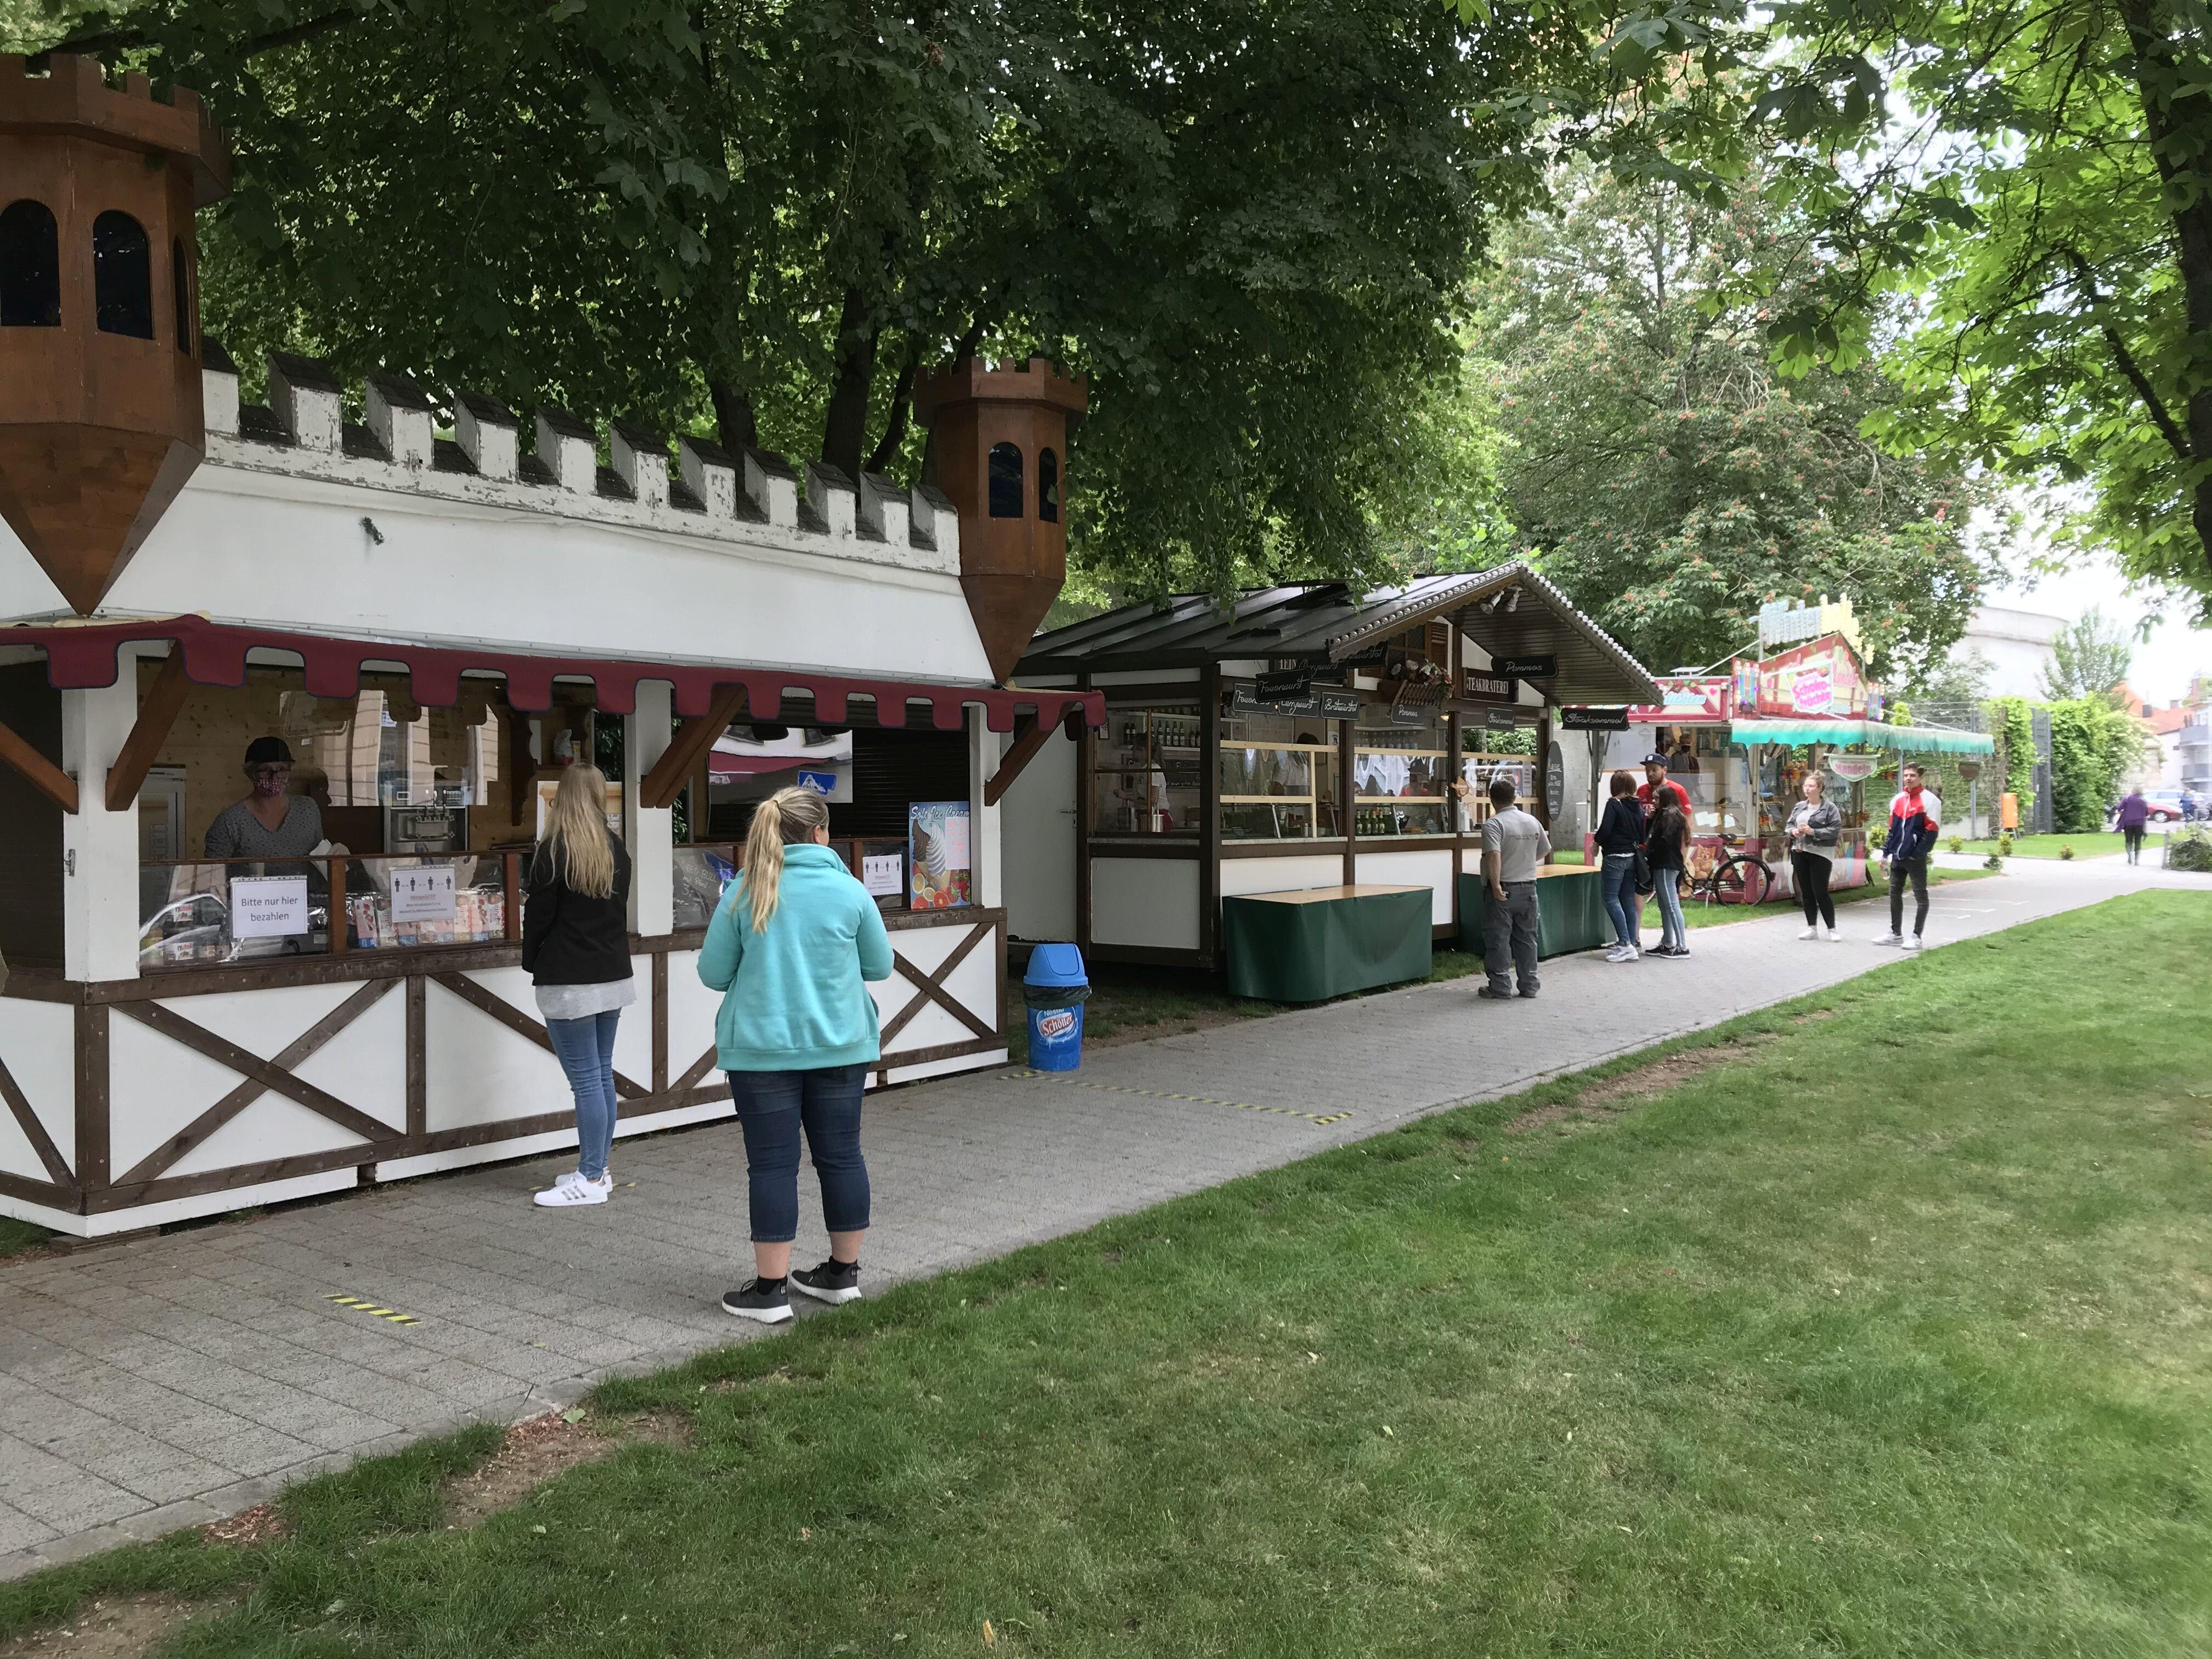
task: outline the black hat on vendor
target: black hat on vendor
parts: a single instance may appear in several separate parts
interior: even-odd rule
[[[263,736],[252,740],[245,752],[243,766],[249,771],[264,765],[278,764],[289,766],[294,763],[294,757],[286,743],[280,738],[273,736]]]

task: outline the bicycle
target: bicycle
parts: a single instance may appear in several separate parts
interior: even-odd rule
[[[1765,902],[1774,890],[1775,879],[1771,867],[1754,854],[1737,853],[1717,863],[1707,875],[1692,883],[1690,896],[1709,905],[1716,902],[1754,905]]]

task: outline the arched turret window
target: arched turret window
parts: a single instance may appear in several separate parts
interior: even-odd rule
[[[179,350],[189,355],[194,350],[195,319],[185,247],[180,239],[172,239],[172,262],[176,344]]]
[[[1058,459],[1053,450],[1046,448],[1040,451],[1038,460],[1038,518],[1044,522],[1058,522],[1060,519],[1060,483]]]
[[[57,221],[52,213],[42,202],[23,198],[0,211],[0,326],[58,326],[60,322],[60,276]]]
[[[146,339],[154,338],[149,247],[146,234],[138,222],[128,214],[112,210],[100,213],[94,222],[93,236],[97,326],[101,331]]]
[[[988,455],[988,514],[993,518],[1022,518],[1024,514],[1024,456],[1018,447],[1008,441],[994,445]]]

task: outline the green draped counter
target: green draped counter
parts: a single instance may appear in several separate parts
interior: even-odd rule
[[[1540,869],[1537,884],[1539,957],[1545,957],[1601,948],[1613,943],[1613,931],[1603,908],[1599,867],[1549,864]],[[1486,884],[1479,874],[1462,873],[1460,877],[1461,949],[1481,954],[1488,902]]]
[[[1229,989],[1233,995],[1289,1002],[1312,1002],[1384,985],[1426,977],[1431,969],[1431,888],[1364,884],[1224,897],[1222,913]]]

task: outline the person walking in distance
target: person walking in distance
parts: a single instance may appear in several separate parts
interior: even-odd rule
[[[1482,863],[1488,894],[1486,923],[1485,966],[1488,981],[1476,994],[1485,1000],[1508,1000],[1514,995],[1516,978],[1518,996],[1533,999],[1540,992],[1535,885],[1539,872],[1552,851],[1547,832],[1536,818],[1516,807],[1513,780],[1501,775],[1492,780],[1487,793],[1493,811],[1481,827]],[[1463,801],[1471,792],[1464,781],[1454,783],[1454,791]]]
[[[1883,854],[1888,864],[1891,931],[1875,942],[1882,945],[1899,945],[1909,951],[1921,949],[1929,905],[1928,892],[1928,863],[1940,831],[1940,802],[1923,788],[1921,768],[1908,762],[1901,769],[1899,791],[1893,799]],[[1904,896],[1909,883],[1916,898],[1916,915],[1911,936],[1902,933]]]
[[[1841,815],[1838,806],[1826,799],[1823,775],[1816,769],[1808,771],[1802,786],[1802,799],[1794,808],[1784,831],[1793,876],[1807,924],[1800,938],[1809,940],[1825,936],[1830,941],[1839,939],[1830,886],[1832,862],[1840,839]]]
[[[605,820],[606,780],[594,766],[575,763],[563,772],[555,792],[545,832],[530,861],[524,905],[521,964],[532,976],[537,1006],[574,1096],[578,1130],[578,1167],[533,1197],[540,1207],[565,1207],[605,1203],[613,1188],[607,1164],[617,1113],[612,1061],[620,1011],[635,1000],[626,908],[631,876],[630,856]]]
[[[2139,864],[2149,814],[2148,803],[2138,785],[2132,787],[2118,806],[2118,826],[2124,836],[2127,864]]]
[[[1593,839],[1601,859],[1601,894],[1607,915],[1616,933],[1616,942],[1605,958],[1611,963],[1638,960],[1641,900],[1637,889],[1637,867],[1644,837],[1644,813],[1636,799],[1637,784],[1633,775],[1623,769],[1612,774],[1609,798]]]
[[[1691,836],[1691,818],[1677,792],[1668,787],[1654,791],[1655,806],[1648,822],[1645,842],[1646,858],[1662,918],[1662,941],[1645,954],[1661,959],[1675,959],[1689,956],[1680,889],[1687,864]]]
[[[789,1290],[834,1304],[859,1297],[860,1250],[870,1220],[870,1184],[859,1140],[866,1072],[880,1055],[878,1012],[865,982],[889,978],[893,952],[875,902],[827,844],[829,816],[824,798],[806,788],[780,789],[756,809],[744,850],[744,868],[714,912],[697,966],[702,982],[724,994],[716,1023],[717,1058],[728,1077],[745,1142],[755,1278],[721,1297],[729,1315],[770,1325],[790,1320]],[[830,1256],[813,1268],[792,1272],[789,1263],[798,1222],[797,1180],[802,1133],[819,1180]]]

